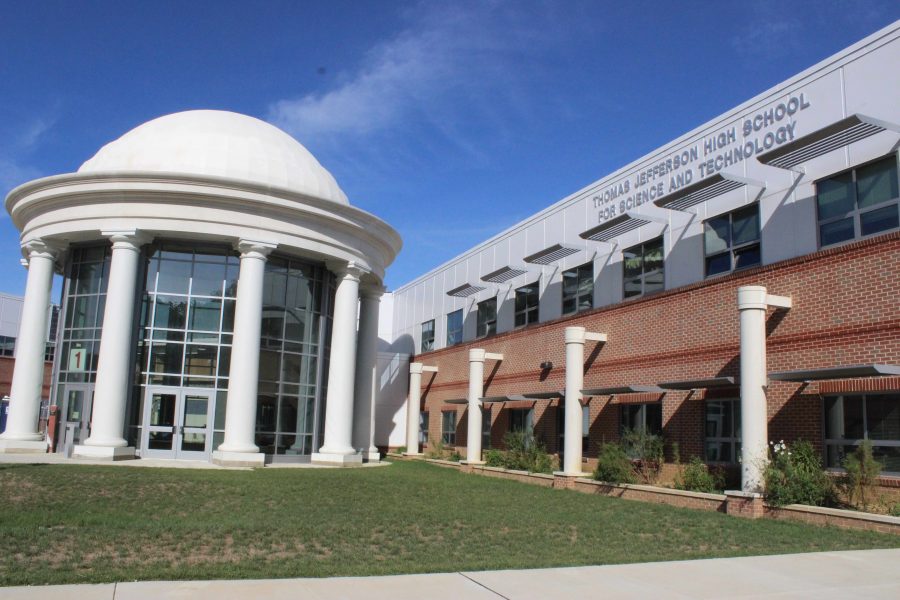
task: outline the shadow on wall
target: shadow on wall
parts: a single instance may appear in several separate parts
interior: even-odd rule
[[[375,412],[375,445],[380,446],[405,446],[406,412],[406,401],[408,389],[410,355],[414,353],[415,343],[411,335],[403,335],[392,343],[379,338],[376,373],[377,389]]]

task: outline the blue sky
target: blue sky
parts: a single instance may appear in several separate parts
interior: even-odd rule
[[[0,193],[36,177],[74,171],[103,145],[143,122],[167,113],[200,108],[228,109],[268,120],[297,137],[336,178],[354,205],[382,217],[402,234],[405,248],[388,272],[386,283],[391,290],[567,195],[900,18],[900,2],[873,0],[666,2],[575,1],[400,2],[348,0],[236,2],[195,0],[188,2],[5,2],[0,13]],[[0,219],[0,291],[22,295],[26,273],[19,264],[18,233],[5,213]]]

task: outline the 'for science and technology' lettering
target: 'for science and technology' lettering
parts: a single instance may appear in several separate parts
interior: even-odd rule
[[[630,179],[623,179],[607,187],[591,198],[593,208],[598,209],[598,222],[603,222],[648,202],[656,200],[693,182],[695,169],[699,180],[712,175],[728,167],[797,138],[797,123],[792,117],[810,106],[810,102],[803,92],[743,120],[740,126],[741,139],[738,141],[738,126],[733,126],[707,138],[703,142],[677,152],[654,164],[633,174]]]

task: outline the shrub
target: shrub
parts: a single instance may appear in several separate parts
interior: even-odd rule
[[[405,446],[401,446],[397,448],[395,452],[398,454],[402,454],[406,453],[407,449],[407,447]]]
[[[793,503],[820,506],[835,504],[835,489],[831,478],[824,472],[819,454],[809,442],[799,440],[789,447],[781,440],[778,444],[770,442],[772,455],[764,471],[766,501],[775,506],[782,506]]]
[[[636,475],[631,460],[626,453],[622,446],[617,443],[611,442],[602,445],[598,457],[598,463],[594,473],[595,479],[609,483],[634,483],[636,479]]]
[[[637,429],[626,429],[622,436],[622,446],[626,456],[634,462],[635,471],[645,483],[653,483],[658,479],[664,460],[664,443],[661,436],[650,433],[642,428]]]
[[[432,459],[443,459],[446,451],[445,446],[442,440],[431,438],[429,441],[426,457]]]
[[[495,449],[492,449],[484,451],[484,459],[486,466],[503,468],[505,464],[505,458],[502,451]]]
[[[544,445],[529,432],[514,431],[507,433],[504,437],[504,443],[506,450],[503,454],[503,466],[508,469],[523,470],[536,473],[551,473],[554,465],[554,460],[546,451]]]
[[[725,485],[725,477],[721,470],[716,469],[712,470],[698,457],[693,457],[680,474],[676,476],[675,483],[675,488],[691,491],[711,493],[724,489]]]
[[[853,452],[845,457],[843,463],[846,473],[844,484],[848,498],[850,502],[867,510],[872,501],[877,479],[882,469],[881,463],[874,459],[870,440],[864,440]]]
[[[457,451],[455,450],[449,455],[448,460],[449,460],[453,462],[459,462],[463,459],[462,458],[461,454]]]
[[[896,517],[900,517],[900,503],[896,503],[890,508],[889,513],[889,515],[892,516]]]

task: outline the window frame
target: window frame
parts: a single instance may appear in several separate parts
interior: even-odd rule
[[[830,248],[884,234],[890,232],[900,230],[900,226],[862,235],[862,229],[861,216],[893,205],[897,206],[898,216],[900,216],[900,193],[894,197],[863,209],[859,208],[858,171],[882,162],[893,161],[893,166],[897,182],[897,188],[900,192],[900,168],[896,153],[892,153],[854,166],[815,181],[815,194],[816,228],[817,244],[819,248]],[[853,207],[850,211],[824,219],[820,218],[820,209],[819,200],[820,186],[825,182],[847,175],[851,175],[853,202]],[[848,218],[852,218],[853,226],[853,234],[850,238],[826,244],[822,240],[822,226],[839,222]]]
[[[822,438],[823,462],[828,470],[844,471],[841,465],[834,466],[830,465],[829,447],[846,447],[854,449],[865,440],[872,442],[873,450],[877,447],[900,448],[900,438],[892,440],[886,439],[874,439],[870,438],[869,422],[868,399],[874,396],[886,396],[893,397],[895,402],[900,403],[900,393],[887,391],[875,391],[877,392],[854,393],[836,393],[822,395]],[[832,398],[861,398],[863,438],[828,438],[828,401]],[[890,476],[900,475],[900,471],[891,471],[886,469],[881,471],[881,475]]]
[[[640,414],[641,428],[651,434],[661,436],[663,433],[662,403],[658,401],[656,402],[628,403],[620,404],[619,431],[621,435],[627,429],[635,429],[626,424],[626,411],[639,406]],[[651,430],[647,425],[647,417],[648,407],[654,407],[658,409],[660,414],[658,430]]]
[[[657,237],[640,243],[622,250],[623,260],[623,266],[622,270],[623,276],[623,299],[637,298],[660,292],[665,290],[665,251],[664,236],[657,236]],[[648,246],[655,246],[658,244],[662,257],[660,263],[660,267],[649,271],[645,269]],[[626,260],[628,259],[627,254],[633,254],[640,259],[640,274],[629,278],[627,274]],[[647,277],[658,274],[662,276],[662,283],[660,288],[647,291]],[[630,281],[640,281],[640,291],[635,294],[628,295],[627,284]]]
[[[741,406],[739,398],[717,398],[705,401],[704,412],[704,461],[710,464],[738,464],[742,449],[742,425],[740,421],[741,417]],[[727,436],[709,436],[707,426],[709,421],[710,407],[714,404],[730,405],[731,415],[731,429]],[[710,459],[709,448],[709,443],[722,444],[729,444],[733,461]]]
[[[715,215],[703,221],[704,267],[704,277],[708,278],[727,274],[763,265],[761,231],[762,227],[759,202],[753,202],[723,213]],[[738,213],[749,212],[750,208],[756,210],[756,235],[754,239],[734,244],[734,218]],[[728,218],[729,239],[725,248],[710,252],[707,247],[707,235],[711,222],[724,217]],[[757,248],[759,260],[752,264],[736,266],[738,256],[755,247]],[[710,259],[728,254],[730,268],[710,273]]]
[[[446,346],[452,346],[457,345],[463,342],[463,334],[464,326],[463,309],[461,308],[446,314]],[[459,327],[451,329],[451,319],[457,316],[459,317]],[[452,335],[458,332],[458,338]]]
[[[443,444],[448,445],[456,445],[457,413],[455,410],[448,410],[446,411],[442,411],[441,428],[441,439]]]
[[[491,336],[497,334],[497,297],[495,296],[477,303],[476,314],[476,338],[482,338]]]
[[[523,431],[534,435],[534,407],[530,408],[508,408],[507,423],[507,431],[510,432]],[[522,415],[522,423],[523,427],[521,429],[514,427],[514,421],[513,414]]]
[[[594,261],[592,260],[575,267],[562,271],[561,300],[562,316],[574,314],[592,309],[594,306]],[[566,276],[574,273],[576,280],[575,289],[573,294],[567,296],[566,289]],[[589,291],[583,292],[580,291],[584,282],[590,280]],[[582,308],[580,307],[584,298],[590,298],[590,306]],[[574,301],[574,308],[570,310],[566,310],[566,305],[567,301]],[[586,277],[585,273],[589,271],[590,276]]]
[[[514,303],[514,328],[525,327],[533,323],[539,323],[540,290],[539,281],[521,286],[515,290]],[[525,298],[524,308],[518,309],[520,295]],[[533,296],[534,304],[529,303],[528,299]]]
[[[435,338],[435,319],[431,319],[421,324],[420,343],[420,351],[422,353],[434,350]],[[426,332],[430,331],[430,338],[426,338]],[[430,325],[430,329],[426,329],[426,325]],[[426,345],[426,340],[429,342]]]

